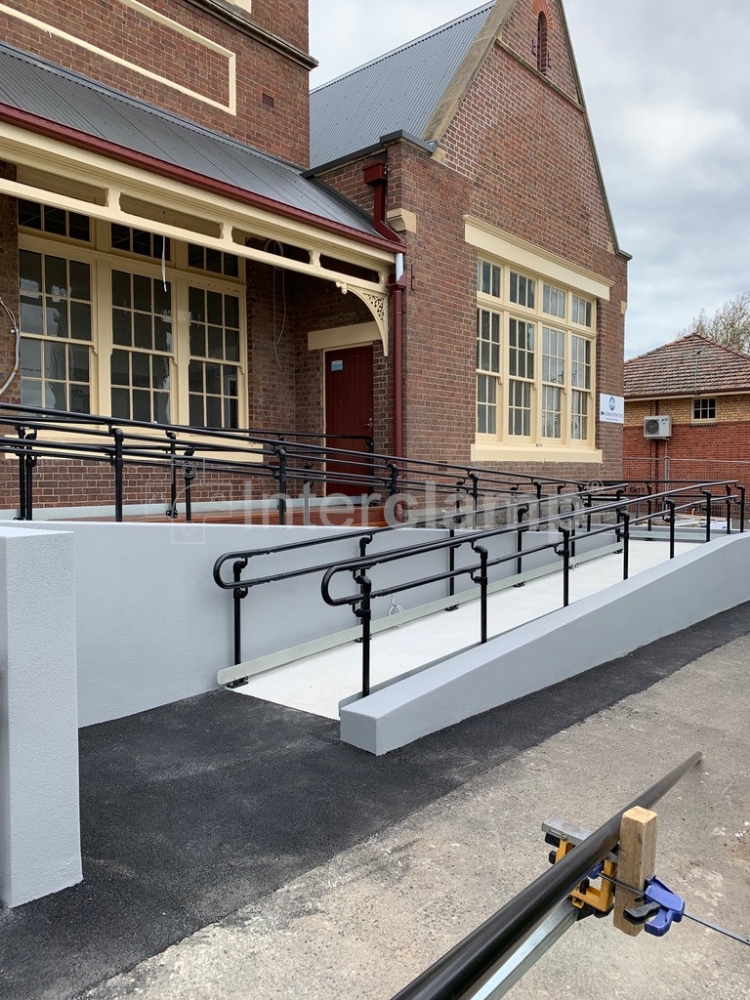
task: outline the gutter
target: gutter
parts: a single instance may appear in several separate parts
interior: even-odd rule
[[[102,155],[106,157],[239,202],[315,228],[354,240],[360,243],[393,253],[403,252],[402,244],[395,234],[390,238],[368,234],[347,226],[253,193],[233,185],[175,165],[58,123],[0,102],[0,121],[13,125],[30,132],[50,137],[72,146]]]

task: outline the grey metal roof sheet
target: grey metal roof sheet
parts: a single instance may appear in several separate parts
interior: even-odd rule
[[[402,131],[427,140],[423,133],[444,92],[484,24],[495,3],[491,2],[312,91],[311,96],[311,164],[320,166],[377,143],[381,136]]]
[[[331,191],[304,177],[301,170],[241,143],[206,129],[38,58],[0,43],[0,102],[21,110],[216,180],[373,236],[376,231],[364,213]]]

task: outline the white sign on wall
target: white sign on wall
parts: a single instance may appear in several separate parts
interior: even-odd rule
[[[600,422],[607,423],[624,424],[624,398],[603,393],[600,396],[600,412],[599,416]]]

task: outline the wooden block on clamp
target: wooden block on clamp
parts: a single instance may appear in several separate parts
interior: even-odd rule
[[[624,813],[621,823],[617,877],[618,881],[625,883],[636,888],[643,889],[647,880],[653,878],[655,874],[657,831],[657,814],[638,806]],[[618,886],[615,893],[614,927],[630,936],[634,937],[642,933],[643,927],[630,924],[625,918],[624,911],[636,905],[637,895]]]

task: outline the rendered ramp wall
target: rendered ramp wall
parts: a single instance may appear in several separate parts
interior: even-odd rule
[[[471,717],[557,683],[750,600],[750,533],[720,539],[611,587],[449,659],[341,708],[341,737],[345,742],[380,755]]]

